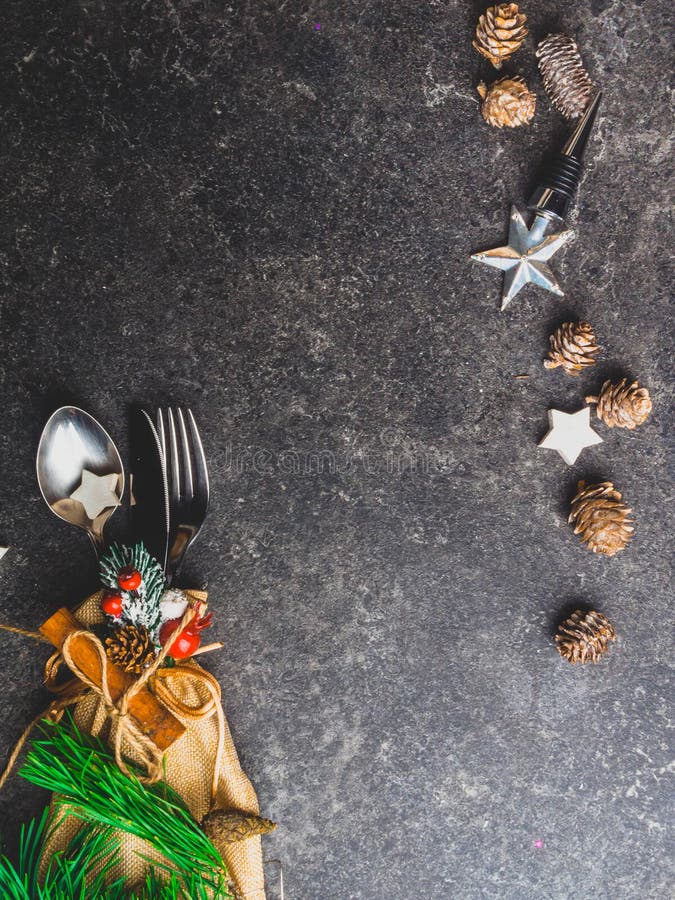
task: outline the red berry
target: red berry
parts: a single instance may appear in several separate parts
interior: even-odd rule
[[[111,590],[106,592],[101,602],[101,609],[106,614],[115,617],[119,616],[123,610],[123,599],[121,593],[118,591]]]
[[[186,659],[192,656],[200,646],[202,636],[198,633],[191,632],[186,629],[179,633],[172,641],[169,653],[175,659]]]
[[[168,620],[162,624],[159,634],[159,639],[162,646],[166,643],[169,638],[178,627],[181,621],[180,617],[175,619]]]
[[[196,618],[175,636],[175,633],[180,626],[181,618],[169,620],[162,625],[159,636],[160,642],[163,646],[170,641],[169,655],[175,659],[186,659],[193,655],[199,647],[201,642],[201,631],[212,624],[212,613],[206,616]]]
[[[142,584],[142,576],[136,569],[130,566],[127,566],[120,570],[117,577],[117,581],[121,589],[125,591],[134,591]]]

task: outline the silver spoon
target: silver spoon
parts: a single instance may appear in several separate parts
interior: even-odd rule
[[[38,484],[48,507],[61,519],[86,531],[99,555],[103,547],[103,528],[120,503],[124,490],[124,472],[120,456],[110,436],[94,418],[77,407],[65,406],[55,411],[46,423],[39,442],[36,464]]]

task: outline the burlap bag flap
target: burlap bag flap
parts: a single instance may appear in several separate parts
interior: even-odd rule
[[[178,716],[186,726],[186,733],[166,750],[166,781],[182,796],[196,820],[200,822],[211,806],[211,792],[218,741],[218,724],[216,716],[195,720]],[[241,767],[228,726],[225,721],[224,751],[216,797],[217,808],[235,808],[258,815],[259,807],[254,788]],[[265,900],[261,837],[254,837],[244,841],[226,845],[223,855],[230,875],[245,900]],[[130,835],[121,835],[121,848],[119,857],[111,874],[112,879],[123,876],[130,887],[144,880],[150,865],[140,856],[159,857],[148,844]],[[75,705],[73,716],[79,729],[88,733],[99,734],[106,725],[105,707],[99,695],[87,694]],[[200,706],[207,698],[204,687],[196,680],[184,677],[167,678],[164,682],[186,706]],[[65,847],[80,825],[73,817],[67,817],[58,827],[44,857]],[[104,619],[99,607],[100,593],[86,600],[76,611],[77,618],[86,626],[101,623]],[[125,756],[140,763],[132,748],[123,745]],[[194,660],[188,664],[196,669],[200,668]]]

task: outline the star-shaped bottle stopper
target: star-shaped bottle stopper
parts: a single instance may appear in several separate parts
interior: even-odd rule
[[[87,470],[83,470],[81,485],[70,495],[70,499],[78,501],[82,504],[88,517],[92,521],[106,509],[120,505],[120,500],[115,491],[118,484],[118,474],[112,474],[99,476]]]
[[[575,236],[573,230],[566,230],[546,236],[545,233],[550,223],[550,219],[537,215],[531,228],[528,228],[522,215],[514,204],[511,209],[508,244],[494,249],[473,254],[471,259],[504,271],[504,279],[501,310],[503,310],[527,283],[533,283],[561,297],[563,292],[552,270],[547,264],[548,260],[565,244]]]
[[[547,262],[559,248],[574,236],[568,229],[545,237],[549,225],[562,224],[579,183],[584,153],[597,113],[601,95],[598,93],[589,104],[559,153],[549,160],[529,201],[528,208],[535,213],[532,225],[528,230],[522,215],[512,206],[508,245],[473,255],[472,259],[503,270],[505,274],[502,296],[502,311],[527,282],[536,284],[559,296],[563,293]]]
[[[586,406],[572,414],[552,409],[548,411],[549,421],[549,431],[539,443],[540,448],[555,450],[568,465],[573,465],[583,449],[601,443],[602,439],[590,426],[590,407]]]

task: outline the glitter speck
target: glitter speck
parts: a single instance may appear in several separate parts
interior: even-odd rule
[[[535,848],[540,849],[543,847],[543,840],[539,839],[535,839],[533,843]]]
[[[314,30],[320,31],[321,29],[321,25],[320,23],[316,23],[314,27],[316,29]]]

